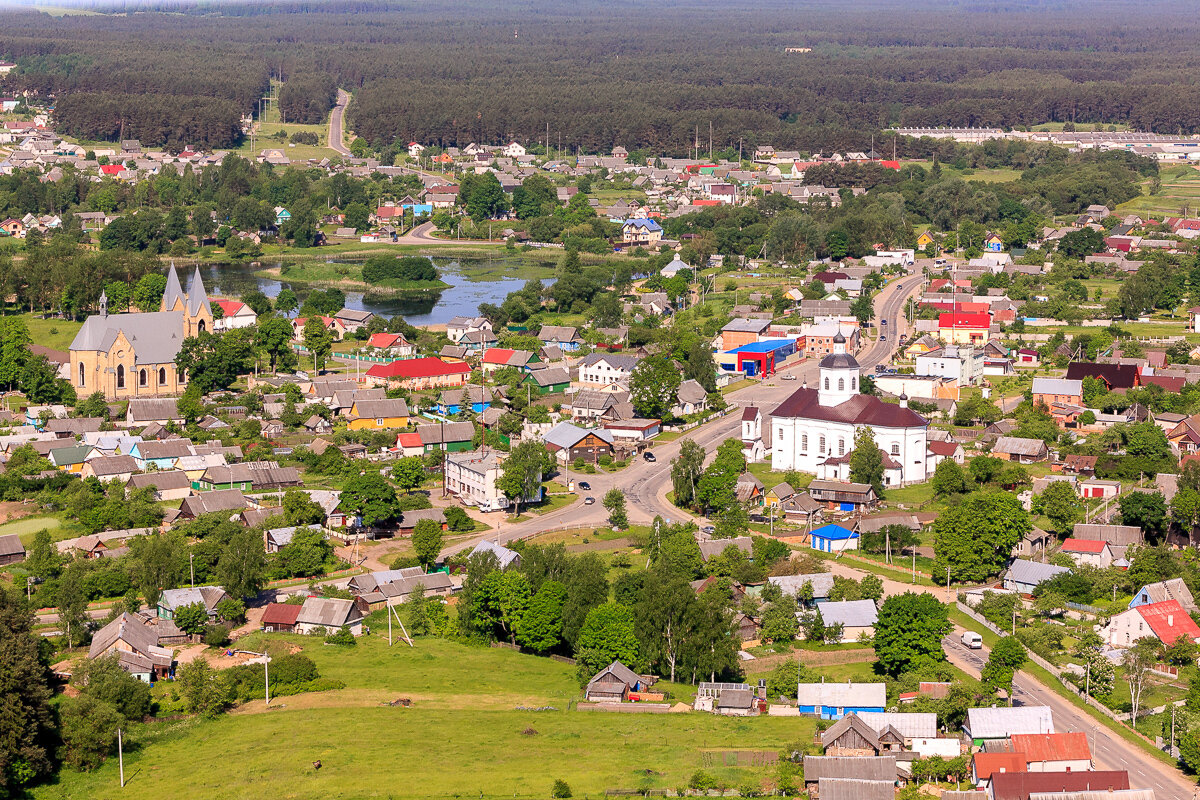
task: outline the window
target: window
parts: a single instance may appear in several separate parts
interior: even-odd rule
[[[842,457],[845,453],[845,442],[844,438],[839,438],[838,447],[838,455]]]
[[[144,387],[148,385],[148,372],[144,369],[139,370],[139,386]]]
[[[206,325],[204,321],[200,320],[198,324],[198,333],[204,333],[206,330]]]
[[[125,388],[125,369],[123,365],[118,365],[116,372],[116,384],[117,388]]]
[[[806,453],[808,448],[808,438],[807,434],[802,434],[801,439],[801,446],[800,448],[801,452]]]
[[[891,456],[900,456],[900,448],[899,444],[895,443],[891,445]]]
[[[167,384],[167,375],[165,367],[160,367],[158,371],[158,382],[160,386]]]
[[[778,428],[777,431],[777,437],[781,437],[784,435],[783,428]]]
[[[830,380],[827,376],[824,381],[824,389],[829,391],[830,387]]]
[[[80,387],[85,386],[85,367],[83,362],[79,362],[79,376],[78,383]]]
[[[819,440],[819,453],[824,454],[826,450],[826,438],[822,435]]]
[[[857,376],[852,376],[851,381],[851,389],[857,390],[858,384]]]
[[[838,391],[844,391],[845,387],[843,378],[839,378],[838,383]]]
[[[375,423],[379,426],[383,426],[383,419],[381,418],[377,418]]]

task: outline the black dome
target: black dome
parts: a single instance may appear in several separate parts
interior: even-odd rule
[[[851,355],[843,353],[833,353],[825,356],[819,364],[819,368],[824,369],[859,369],[859,364],[855,358]]]
[[[836,344],[845,344],[846,340],[840,329],[835,335],[832,341]]]

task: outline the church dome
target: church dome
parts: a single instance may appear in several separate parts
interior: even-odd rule
[[[859,369],[859,364],[855,358],[851,355],[846,353],[832,353],[824,357],[819,364],[819,369]]]
[[[845,336],[839,331],[835,335],[832,341],[835,344],[845,344],[846,342]]]

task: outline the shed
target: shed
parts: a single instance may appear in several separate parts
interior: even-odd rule
[[[831,523],[811,531],[811,548],[825,552],[839,552],[852,549],[857,549],[859,536],[855,532],[834,523]]]
[[[295,604],[273,603],[268,604],[264,610],[261,622],[263,632],[294,632],[298,616],[301,610],[301,606]]]
[[[0,565],[6,565],[18,562],[24,560],[26,556],[26,552],[20,539],[17,534],[0,535]]]

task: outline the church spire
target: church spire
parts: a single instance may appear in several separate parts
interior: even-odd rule
[[[102,290],[102,293],[99,299],[99,315],[102,317],[107,317],[107,312],[108,300],[105,291]]]
[[[167,278],[167,282],[161,305],[160,310],[165,311],[173,310],[177,302],[178,302],[186,308],[187,304],[173,261],[172,260]]]
[[[203,308],[211,318],[212,312],[199,268],[198,263],[189,284],[187,295],[187,312],[189,316],[194,316]]]

